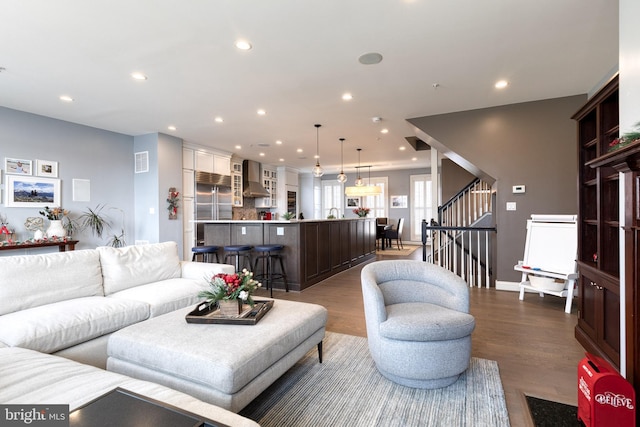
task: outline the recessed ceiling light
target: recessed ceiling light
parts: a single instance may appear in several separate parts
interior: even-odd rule
[[[237,48],[240,50],[249,50],[253,47],[252,46],[248,41],[244,40],[237,40],[235,43],[236,48]]]
[[[260,110],[257,110],[257,114],[262,116],[266,115],[266,111],[262,109],[258,109]]]
[[[303,149],[299,148],[296,150],[298,153],[302,153],[303,151]]]
[[[406,150],[406,147],[402,146],[401,147],[400,145],[399,150],[402,151]]]
[[[265,154],[264,152],[260,152],[259,154],[262,158],[263,156],[264,158]]]
[[[223,118],[218,116],[219,117],[215,117],[214,120],[215,122],[219,123],[223,123],[224,121],[224,119]]]
[[[372,53],[367,53],[360,56],[358,59],[359,62],[364,65],[372,65],[380,63],[384,57],[380,54],[375,52],[370,52]]]
[[[282,145],[283,142],[280,140],[276,140],[276,144],[278,145]]]
[[[386,128],[382,128],[384,129],[381,129],[380,133],[385,134],[386,134],[390,131]]]
[[[417,157],[414,157],[410,160],[414,161],[417,161]]]
[[[342,95],[342,100],[347,101],[349,101],[353,99],[353,97],[351,93],[346,93]]]
[[[172,131],[178,130],[177,129],[175,126],[171,125],[172,126],[168,126],[168,129]]]
[[[139,81],[147,80],[147,76],[142,73],[138,72],[133,72],[132,74],[131,72],[131,77],[136,80],[141,80]]]
[[[242,147],[240,145],[236,145],[235,148],[236,149],[240,150]]]
[[[63,95],[59,97],[60,100],[66,102],[73,102],[73,98],[67,95]]]
[[[280,158],[279,160],[280,162],[284,162],[286,160],[284,158]]]
[[[496,82],[494,86],[496,87],[494,88],[501,89],[506,88],[508,85],[508,81],[504,80],[499,80],[501,81]]]

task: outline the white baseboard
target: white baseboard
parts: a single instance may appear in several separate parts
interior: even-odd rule
[[[514,292],[518,292],[520,291],[519,282],[500,281],[496,280],[495,284],[496,290],[510,291]],[[530,290],[526,289],[525,291],[529,293],[537,293],[537,292]]]

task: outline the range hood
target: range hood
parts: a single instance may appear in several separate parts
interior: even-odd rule
[[[224,187],[231,187],[231,179],[230,175],[222,175],[214,173],[205,172],[199,171],[195,171],[195,182],[198,184],[208,184],[213,186]]]
[[[271,194],[265,189],[261,183],[260,163],[250,160],[243,160],[243,185],[244,189],[243,194],[246,197],[267,197]]]

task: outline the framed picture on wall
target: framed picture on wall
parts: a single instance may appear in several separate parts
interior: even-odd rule
[[[358,197],[348,197],[347,200],[347,207],[350,208],[356,208],[360,206],[360,198]]]
[[[390,206],[392,208],[407,208],[408,204],[408,196],[406,195],[393,195],[389,197],[391,201]]]
[[[48,177],[57,178],[58,176],[58,162],[53,161],[43,160],[36,159],[36,171],[35,175],[44,177]]]
[[[27,175],[32,175],[32,161],[30,160],[10,158],[5,158],[5,170],[6,174]]]
[[[7,175],[5,193],[7,207],[18,207],[39,208],[60,206],[61,199],[60,188],[60,180],[41,177],[22,176],[14,175]]]

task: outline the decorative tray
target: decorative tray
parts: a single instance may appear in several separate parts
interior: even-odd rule
[[[187,323],[214,324],[226,324],[255,325],[273,306],[274,300],[254,300],[254,307],[245,304],[242,313],[237,316],[222,316],[216,304],[210,307],[207,303],[200,303],[194,310],[187,314],[185,318]]]

